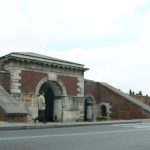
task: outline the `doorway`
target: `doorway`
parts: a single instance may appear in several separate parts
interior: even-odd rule
[[[58,121],[62,121],[63,119],[63,92],[61,84],[58,83],[60,82],[54,81],[49,80],[45,82],[40,86],[40,87],[38,91],[40,92],[44,92],[45,98],[45,102],[46,106],[45,113],[46,120],[47,122]]]
[[[46,83],[45,83],[41,86],[40,91],[40,92],[44,92],[45,102],[46,106],[45,111],[45,118],[47,122],[53,121],[54,111],[54,93],[52,88]]]
[[[85,110],[84,115],[85,113],[84,117],[85,121],[92,121],[93,119],[93,100],[89,97],[90,98],[86,98],[85,101]]]

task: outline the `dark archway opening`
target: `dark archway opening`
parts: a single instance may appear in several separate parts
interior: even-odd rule
[[[87,109],[88,105],[87,100],[85,100],[85,104],[84,115],[84,120],[87,121]]]
[[[53,120],[54,112],[54,93],[52,88],[46,83],[45,82],[42,86],[41,85],[40,92],[44,92],[45,100],[46,107],[45,112],[45,118],[47,122],[53,121],[54,119]]]
[[[106,107],[107,106],[103,105],[100,107],[101,111],[101,115],[102,117],[106,117],[107,115]]]

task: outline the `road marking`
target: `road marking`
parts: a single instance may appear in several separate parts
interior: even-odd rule
[[[150,124],[149,126],[144,125],[142,126],[138,126],[135,128],[150,128]]]
[[[124,124],[114,124],[110,126],[122,126],[126,125],[126,126],[139,125],[150,125],[150,123],[128,123]]]
[[[116,124],[111,126],[127,127],[138,128],[150,128],[150,123],[144,123],[140,124]]]
[[[10,137],[0,138],[0,141],[9,140],[19,140],[32,139],[45,138],[56,137],[60,137],[75,136],[84,136],[89,135],[104,134],[119,133],[125,133],[139,131],[143,131],[150,130],[150,128],[142,128],[140,129],[124,130],[112,131],[108,131],[94,132],[78,133],[64,134],[60,134],[48,135],[32,136],[28,136],[14,137]]]
[[[138,126],[136,125],[140,126],[137,124],[117,124],[115,125],[111,125],[113,126],[126,127]]]

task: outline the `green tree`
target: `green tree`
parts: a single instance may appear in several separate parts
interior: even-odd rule
[[[131,96],[132,94],[132,90],[130,88],[129,93]]]
[[[142,92],[140,91],[139,90],[139,95],[142,96]]]

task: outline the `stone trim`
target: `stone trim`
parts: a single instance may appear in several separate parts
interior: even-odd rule
[[[96,103],[95,97],[91,94],[87,94],[84,99],[86,99],[90,97],[93,101],[93,104],[97,104]]]
[[[78,80],[77,87],[78,85],[77,92],[77,96],[84,96],[84,77],[80,76],[79,78],[78,76]]]
[[[21,88],[20,90],[21,84],[20,82],[21,78],[20,76],[21,70],[15,70],[14,72],[13,68],[11,71],[10,69],[11,79],[11,90],[10,88],[11,93],[21,93]]]
[[[109,119],[111,118],[111,114],[112,114],[111,110],[112,106],[109,104],[111,103],[101,102],[98,107],[98,111],[99,109],[98,114],[99,118],[103,119],[103,118],[103,117],[105,116],[102,116],[100,111],[101,111],[100,107],[101,109],[101,106],[105,106],[106,108],[106,112],[107,114],[106,118],[104,118],[104,119]]]
[[[6,62],[10,60],[15,61],[13,60],[20,62],[32,63],[40,65],[47,66],[62,68],[67,69],[65,68],[72,70],[77,70],[85,72],[85,71],[89,69],[88,68],[84,68],[84,65],[72,62],[62,60],[46,56],[34,53],[11,53],[9,54],[4,56],[0,58],[3,62]]]
[[[41,86],[43,86],[41,85],[48,81],[54,81],[58,83],[62,89],[63,95],[61,96],[67,96],[67,92],[65,87],[62,81],[56,78],[55,79],[53,78],[55,80],[49,80],[49,78],[47,77],[42,78],[40,81],[39,81],[37,86],[36,89],[35,93],[38,94]],[[51,79],[52,79],[52,78],[51,77]]]

